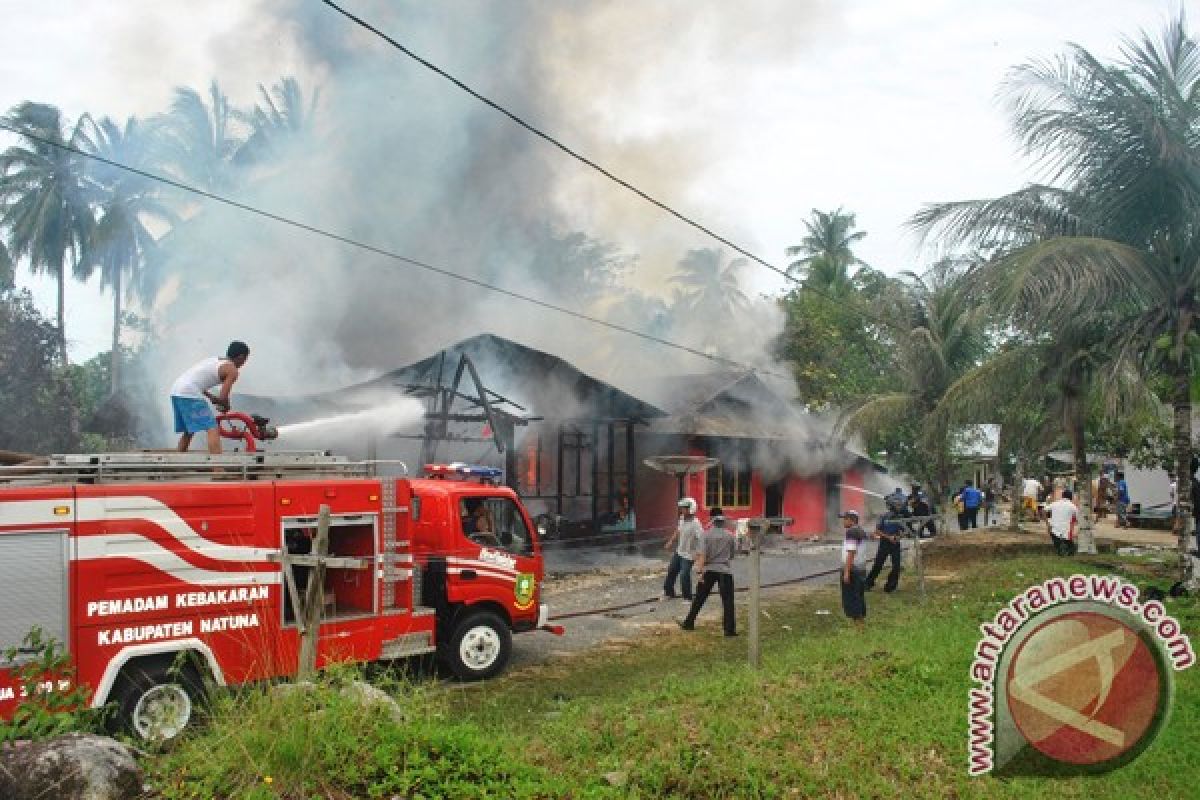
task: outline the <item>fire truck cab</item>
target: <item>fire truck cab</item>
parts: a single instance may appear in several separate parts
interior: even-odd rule
[[[63,644],[94,707],[115,702],[119,718],[142,738],[170,738],[184,729],[204,683],[237,684],[293,675],[297,668],[303,618],[300,601],[315,570],[311,557],[320,506],[329,506],[328,556],[322,557],[324,598],[317,642],[317,666],[343,661],[377,661],[434,652],[461,680],[487,679],[503,670],[511,654],[511,633],[536,630],[547,624],[547,607],[540,603],[543,566],[536,530],[516,494],[508,488],[456,479],[470,473],[455,464],[426,479],[374,476],[374,466],[317,453],[243,453],[226,455],[138,453],[52,457],[48,466],[0,468],[0,716],[10,716],[22,699],[20,648],[34,627]],[[14,648],[17,658],[8,661],[2,654]]]

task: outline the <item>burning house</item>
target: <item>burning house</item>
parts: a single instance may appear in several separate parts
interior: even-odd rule
[[[387,426],[370,424],[350,437],[312,428],[313,443],[353,457],[402,461],[414,468],[436,461],[464,461],[504,467],[506,483],[519,492],[531,513],[556,537],[577,538],[599,533],[601,529],[632,529],[638,458],[635,431],[651,420],[666,415],[662,410],[582,371],[558,357],[498,336],[485,334],[463,340],[413,364],[395,369],[370,381],[325,394],[296,398],[238,397],[239,404],[254,408],[281,424],[281,445],[287,446],[295,422],[317,418],[384,420]],[[410,418],[378,409],[410,408],[419,401],[418,413]]]
[[[365,382],[324,394],[293,398],[237,397],[238,405],[269,416],[280,426],[280,447],[321,446],[351,457],[403,461],[415,470],[425,463],[461,461],[503,467],[507,484],[518,491],[543,528],[564,540],[661,531],[674,524],[677,480],[646,465],[646,458],[670,454],[709,456],[719,461],[711,470],[686,478],[685,490],[706,508],[720,504],[733,519],[760,515],[793,517],[788,533],[813,534],[836,528],[836,514],[846,508],[863,509],[862,487],[872,462],[849,451],[828,426],[802,413],[749,371],[680,376],[656,381],[651,403],[584,373],[561,358],[488,333],[458,342],[428,357]],[[345,425],[323,426],[313,419],[342,421]]]
[[[724,371],[710,374],[677,376],[661,382],[656,400],[669,414],[651,421],[638,435],[639,450],[645,457],[669,453],[711,457],[719,462],[705,472],[685,477],[685,491],[702,505],[701,517],[707,521],[707,509],[719,505],[732,520],[759,516],[790,517],[794,521],[785,532],[795,535],[817,534],[837,528],[837,514],[844,510],[864,510],[864,480],[878,468],[870,460],[849,450],[828,424],[802,412],[777,394],[752,371]],[[639,496],[638,519],[643,527],[655,528],[670,524],[674,517],[674,504],[650,499],[677,492],[675,479],[643,464],[638,473]]]

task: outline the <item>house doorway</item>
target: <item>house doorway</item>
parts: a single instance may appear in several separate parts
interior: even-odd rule
[[[764,516],[769,517],[779,517],[783,515],[783,506],[784,488],[785,480],[780,480],[765,486]]]
[[[837,531],[840,527],[838,520],[842,509],[841,500],[841,484],[842,476],[837,474],[827,474],[825,478],[825,523],[827,532]]]

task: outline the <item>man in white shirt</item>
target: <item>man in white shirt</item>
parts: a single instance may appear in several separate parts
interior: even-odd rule
[[[221,412],[229,411],[231,390],[249,356],[249,348],[244,342],[234,340],[228,347],[225,358],[209,357],[195,364],[177,378],[170,390],[176,433],[180,434],[177,449],[183,453],[189,449],[194,434],[203,432],[206,436],[208,449],[211,454],[220,454],[222,450],[216,419],[209,406],[209,402]],[[219,394],[214,394],[211,390],[220,385]]]
[[[843,612],[861,632],[864,628],[867,611],[865,598],[864,549],[868,534],[860,527],[858,511],[850,510],[838,515],[843,519],[844,537],[842,552],[841,589]]]
[[[669,598],[676,598],[675,587],[676,578],[679,578],[682,597],[689,602],[693,598],[691,573],[693,564],[694,555],[701,547],[704,531],[700,523],[696,518],[697,502],[689,496],[678,500],[679,520],[675,531],[666,542],[664,549],[669,550],[675,545],[664,584],[664,595]]]
[[[1042,484],[1034,478],[1027,478],[1023,480],[1022,491],[1022,509],[1030,511],[1036,520],[1037,517],[1038,498],[1043,489]]]
[[[1063,490],[1061,499],[1050,503],[1047,507],[1047,528],[1057,555],[1074,555],[1076,549],[1075,536],[1075,531],[1078,520],[1078,510],[1072,500],[1073,495],[1070,490]]]

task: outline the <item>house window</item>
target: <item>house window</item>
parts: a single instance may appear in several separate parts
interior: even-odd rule
[[[722,509],[741,508],[749,508],[751,504],[751,468],[740,461],[729,463],[721,463],[709,469],[706,473],[705,505],[709,508],[719,505]]]

